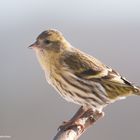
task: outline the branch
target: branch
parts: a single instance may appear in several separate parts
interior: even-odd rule
[[[104,116],[104,114],[102,113],[100,113],[97,111],[94,112],[92,109],[90,109],[88,110],[82,114],[78,120],[76,120],[75,125],[72,125],[68,127],[65,129],[64,129],[60,127],[60,129],[56,135],[53,140],[77,140],[88,128],[92,125],[100,118]],[[73,120],[82,109],[82,107],[81,107],[71,120]],[[76,125],[77,124],[79,125]]]

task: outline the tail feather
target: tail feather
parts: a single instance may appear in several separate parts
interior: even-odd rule
[[[134,87],[134,94],[140,96],[140,87]]]

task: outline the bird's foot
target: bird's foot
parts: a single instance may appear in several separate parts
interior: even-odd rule
[[[64,121],[63,124],[59,126],[58,130],[63,130],[64,131],[70,129],[74,127],[78,127],[76,128],[80,127],[80,130],[84,131],[84,127],[81,123],[80,125],[80,121],[79,123],[78,120],[79,119],[75,120]]]
[[[93,111],[89,109],[86,113],[87,115],[90,114],[92,114],[88,116],[90,116],[90,119],[94,120],[92,121],[97,121],[100,117],[104,117],[104,112],[100,112],[97,110],[93,112]]]
[[[97,110],[93,110],[92,108],[86,109],[88,110],[83,110],[82,106],[77,113],[76,113],[72,119],[68,121],[64,121],[62,125],[59,126],[58,130],[60,130],[64,131],[72,128],[76,128],[82,130],[80,131],[84,131],[85,127],[85,122],[88,121],[89,121],[89,126],[91,125],[99,119],[99,118],[104,116],[104,112],[101,112]]]

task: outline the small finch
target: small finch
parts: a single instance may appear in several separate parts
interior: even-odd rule
[[[70,102],[83,106],[83,108],[92,109],[92,110],[102,112],[103,108],[107,106],[107,105],[125,97],[133,95],[140,95],[140,88],[135,86],[127,80],[114,70],[108,67],[95,58],[73,47],[64,37],[58,30],[51,29],[41,33],[37,38],[35,42],[30,46],[36,53],[38,59],[45,73],[48,83],[52,85],[58,92],[63,98]]]

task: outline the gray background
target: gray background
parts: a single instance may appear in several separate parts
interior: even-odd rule
[[[51,140],[57,131],[57,127],[61,124],[62,121],[67,120],[74,114],[79,107],[76,105],[67,102],[60,97],[53,88],[48,85],[45,80],[44,74],[39,65],[33,51],[27,48],[30,44],[34,42],[38,34],[44,30],[51,28],[55,28],[61,31],[71,43],[71,44],[84,51],[96,57],[108,65],[116,69],[129,80],[140,85],[140,0],[72,0],[68,1],[64,0],[12,0],[1,0],[0,3],[0,135],[10,135],[12,140]],[[108,106],[105,110],[106,115],[103,119],[97,122],[95,126],[91,128],[85,133],[81,139],[82,140],[88,139],[89,140],[119,140],[140,140],[140,97],[130,97],[125,100],[120,101]]]

